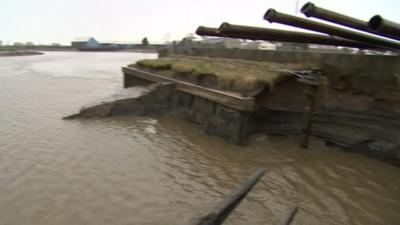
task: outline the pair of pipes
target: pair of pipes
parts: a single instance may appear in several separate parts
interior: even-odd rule
[[[309,2],[304,5],[301,9],[301,12],[308,17],[311,17],[320,19],[358,30],[374,34],[375,35],[382,36],[396,40],[400,40],[400,25],[392,21],[383,18],[379,15],[374,16],[367,22],[341,14],[319,7],[315,6],[314,4]]]
[[[300,43],[307,43],[350,47],[364,49],[387,50],[400,51],[400,42],[383,38],[378,36],[397,36],[400,41],[400,25],[390,21],[382,19],[379,15],[372,18],[370,24],[377,27],[375,31],[371,31],[368,27],[367,23],[359,20],[318,7],[311,3],[307,3],[302,8],[302,12],[307,16],[322,19],[366,32],[374,34],[372,35],[338,27],[320,23],[306,19],[278,12],[274,9],[270,9],[264,14],[264,19],[270,22],[275,22],[327,34],[329,35],[324,35],[291,31],[287,31],[254,27],[235,25],[224,23],[218,28],[210,28],[201,26],[197,29],[196,34],[200,35],[226,37],[255,40],[278,41]]]

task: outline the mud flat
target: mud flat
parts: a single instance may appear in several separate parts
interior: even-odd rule
[[[265,133],[271,135],[298,135],[300,140],[303,134],[304,120],[304,108],[309,103],[305,94],[305,86],[286,71],[291,70],[301,70],[318,67],[322,68],[328,80],[319,91],[316,105],[317,111],[313,119],[312,135],[324,139],[327,144],[333,144],[341,147],[345,150],[359,153],[386,161],[400,166],[400,102],[398,68],[398,58],[394,56],[384,60],[376,58],[383,65],[366,68],[354,66],[353,67],[335,66],[336,61],[348,56],[339,56],[330,63],[322,63],[318,61],[309,61],[302,63],[289,60],[281,62],[238,59],[236,54],[234,59],[218,57],[195,56],[191,55],[167,55],[157,60],[144,60],[123,67],[124,87],[128,90],[145,87],[146,91],[141,94],[120,98],[85,107],[71,118],[83,117],[104,116],[131,113],[142,115],[155,114],[169,114],[179,115],[196,124],[207,134],[215,135],[235,144],[245,144],[249,136],[258,133]],[[352,60],[359,60],[358,56],[350,56]]]
[[[1,52],[0,50],[0,57],[17,56],[23,56],[36,55],[40,55],[44,54],[44,53],[36,51],[9,51]]]

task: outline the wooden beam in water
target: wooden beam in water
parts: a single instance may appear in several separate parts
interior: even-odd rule
[[[283,219],[281,223],[279,224],[284,225],[289,225],[293,222],[294,218],[298,211],[298,207],[296,206],[294,207],[292,207],[288,212],[287,216],[284,218]]]
[[[239,204],[241,201],[253,187],[257,184],[260,179],[265,173],[267,169],[259,169],[254,173],[244,182],[238,187],[233,191],[208,214],[196,220],[192,225],[221,225],[224,221]]]

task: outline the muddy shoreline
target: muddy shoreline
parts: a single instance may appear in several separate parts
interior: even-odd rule
[[[14,52],[41,52],[45,51],[52,52],[80,52],[80,50],[76,48],[70,47],[72,46],[51,47],[42,47],[38,46],[34,47],[11,47],[3,46],[5,47],[0,47],[0,56],[2,54],[1,53]],[[128,52],[139,53],[158,53],[159,49],[157,48],[131,48],[129,49],[125,49],[107,50],[103,50],[99,49],[99,50],[94,49],[93,51],[88,50],[87,52],[125,52],[130,53]]]

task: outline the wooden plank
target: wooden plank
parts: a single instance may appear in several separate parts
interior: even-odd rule
[[[201,97],[214,102],[236,109],[242,111],[252,111],[254,108],[255,101],[253,97],[244,97],[237,94],[232,93],[208,88],[191,83],[167,77],[141,70],[124,66],[122,69],[123,73],[134,76],[134,77],[153,82],[175,82],[177,90],[196,96]]]
[[[174,79],[169,78],[159,75],[141,70],[136,69],[125,66],[122,69],[123,73],[124,73],[135,76],[135,77],[139,78],[153,82],[170,82],[174,80]]]

